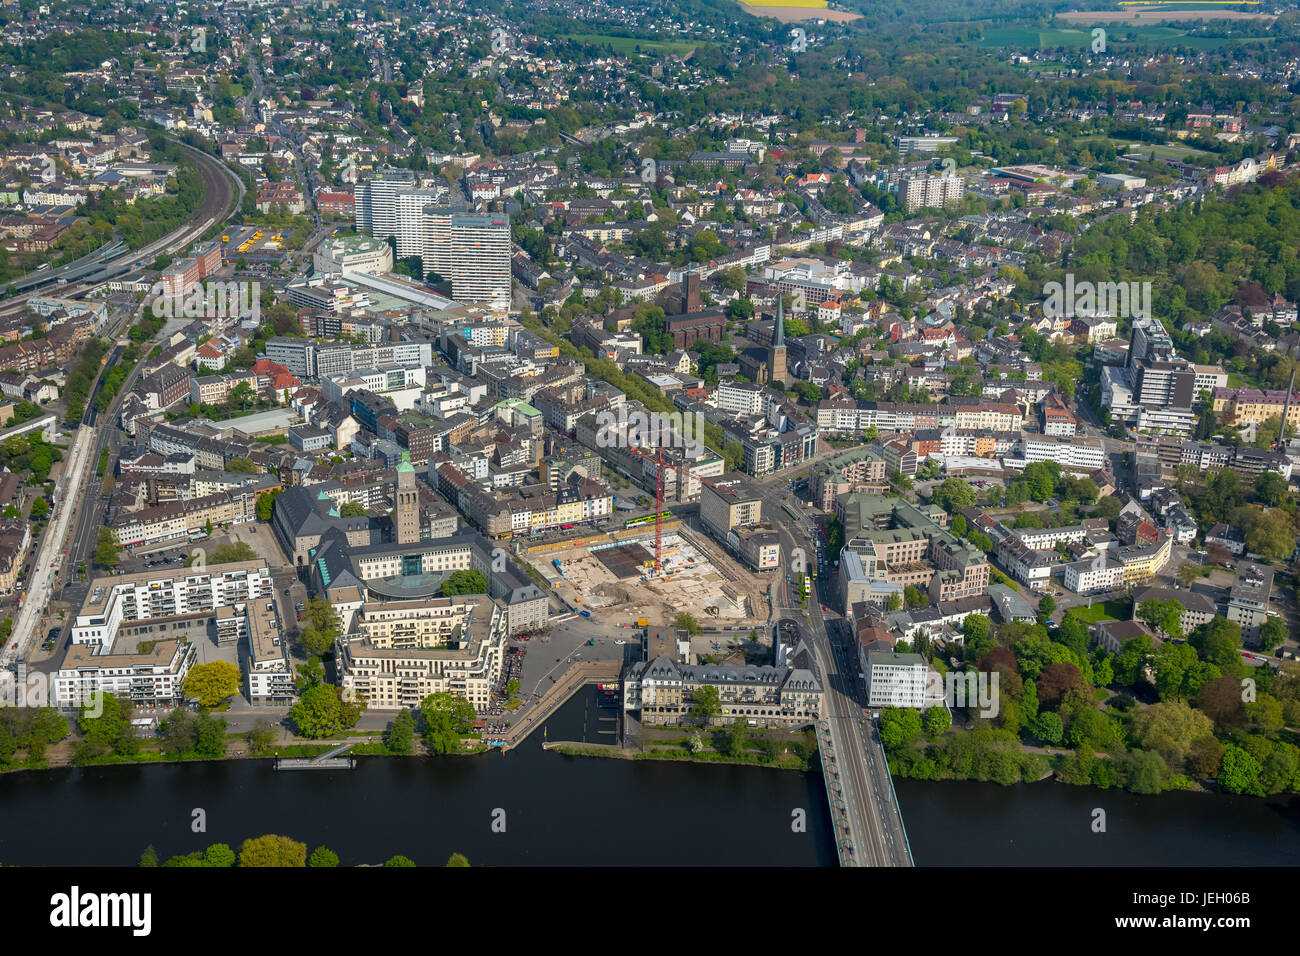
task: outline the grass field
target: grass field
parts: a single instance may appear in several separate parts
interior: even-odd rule
[[[1185,31],[1170,26],[1128,26],[1112,29],[1108,32],[1107,41],[1109,48],[1142,45],[1181,47],[1209,50],[1235,44],[1272,42],[1272,38],[1191,36]],[[982,42],[984,46],[1047,49],[1062,47],[1079,47],[1090,50],[1092,42],[1092,26],[1085,28],[1052,28],[1040,30],[1029,27],[993,27],[985,30]]]
[[[688,41],[654,40],[655,39],[588,34],[569,34],[566,38],[580,43],[606,47],[619,54],[632,54],[639,50],[644,53],[654,52],[676,54],[689,53],[701,45]]]
[[[1275,20],[1272,14],[1206,7],[1198,4],[1181,7],[1177,5],[1145,6],[1126,7],[1112,11],[1076,11],[1057,13],[1058,19],[1086,21],[1090,23],[1109,22],[1130,22],[1137,21],[1150,22],[1162,20],[1185,21],[1196,19],[1201,20]]]
[[[1089,137],[1076,140],[1077,144],[1084,145],[1091,143],[1108,143],[1121,153],[1151,154],[1154,159],[1188,160],[1205,156],[1204,152],[1189,147],[1176,144],[1152,144],[1108,137]]]
[[[774,7],[824,8],[828,6],[827,0],[739,0],[743,5],[755,7]]]
[[[1067,613],[1075,616],[1087,624],[1094,624],[1104,620],[1122,620],[1127,619],[1130,612],[1130,602],[1125,600],[1113,600],[1100,603],[1095,603],[1090,607],[1082,606],[1069,609]]]

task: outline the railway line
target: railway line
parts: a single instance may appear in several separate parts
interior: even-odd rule
[[[204,217],[197,225],[191,223],[177,228],[167,235],[135,251],[127,250],[122,242],[116,241],[96,251],[91,257],[50,272],[44,276],[34,275],[21,280],[23,292],[0,303],[0,314],[11,314],[24,308],[28,299],[53,292],[64,297],[75,296],[109,280],[129,278],[145,271],[156,256],[184,251],[218,221],[222,221],[237,209],[245,191],[245,184],[219,161],[198,149],[180,143],[181,148],[193,155],[202,181],[205,200],[193,218]]]

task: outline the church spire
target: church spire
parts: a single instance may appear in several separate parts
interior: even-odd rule
[[[773,343],[774,347],[784,347],[783,296],[779,296],[774,338]]]

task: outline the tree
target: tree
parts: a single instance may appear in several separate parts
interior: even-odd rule
[[[1187,644],[1167,643],[1161,645],[1155,655],[1155,688],[1161,700],[1184,700],[1194,697],[1208,681],[1221,675],[1220,669],[1215,665],[1198,660],[1196,652]]]
[[[890,594],[887,607],[889,612],[894,612],[902,609],[903,603],[903,597],[897,591]]]
[[[197,699],[200,706],[204,708],[214,708],[240,691],[242,675],[238,665],[222,660],[205,663],[194,665],[184,680],[183,689],[186,697]]]
[[[312,738],[327,737],[352,727],[359,718],[364,705],[344,701],[340,690],[336,686],[322,684],[306,691],[290,711],[290,715],[300,735]]]
[[[260,837],[246,839],[241,846],[239,853],[239,867],[304,867],[306,863],[306,844],[281,835],[268,834]]]
[[[1241,683],[1232,677],[1222,676],[1209,681],[1201,688],[1194,701],[1196,708],[1212,721],[1218,730],[1227,730],[1242,724],[1246,717]]]
[[[692,708],[691,713],[699,720],[702,725],[706,726],[721,713],[720,694],[715,686],[704,684],[694,689],[691,693]]]
[[[234,866],[237,858],[235,853],[230,846],[224,843],[216,843],[208,847],[203,854],[203,866],[208,867],[214,867],[225,868]]]
[[[1055,745],[1061,742],[1064,732],[1064,725],[1059,715],[1051,711],[1042,711],[1032,720],[1033,735],[1045,745]]]
[[[1170,639],[1179,640],[1183,638],[1181,618],[1185,610],[1184,606],[1177,600],[1162,601],[1157,599],[1152,599],[1142,603],[1137,610],[1137,617],[1154,631],[1161,632]]]
[[[1212,736],[1206,736],[1193,741],[1187,753],[1185,762],[1188,773],[1198,779],[1206,779],[1216,775],[1220,766],[1225,747]]]
[[[1287,626],[1281,617],[1270,617],[1258,627],[1261,646],[1265,653],[1271,653],[1283,644],[1287,637]]]
[[[408,755],[412,752],[414,740],[415,721],[410,711],[403,708],[394,718],[388,730],[385,743],[391,753]]]
[[[1165,788],[1165,782],[1168,776],[1168,767],[1158,754],[1146,751],[1131,751],[1122,760],[1120,767],[1122,780],[1127,789],[1135,793],[1146,794],[1160,793]]]
[[[416,867],[415,862],[408,857],[401,855],[395,855],[384,863],[384,867]]]
[[[890,751],[901,749],[910,743],[922,733],[922,723],[920,713],[913,708],[887,707],[882,711],[879,723],[880,738],[885,748]]]
[[[489,583],[487,579],[480,571],[472,569],[453,571],[443,583],[439,592],[443,597],[459,595],[486,594],[489,590]]]
[[[319,868],[337,867],[339,863],[339,858],[336,853],[324,846],[319,846],[313,850],[307,861],[307,866]]]
[[[50,508],[48,501],[43,497],[37,497],[34,501],[30,510],[30,518],[34,520],[42,520],[48,515]]]
[[[235,562],[254,560],[258,558],[256,551],[248,544],[244,542],[235,542],[220,544],[213,550],[210,561],[214,564],[236,563]]]
[[[345,502],[339,508],[340,517],[347,518],[364,517],[368,514],[365,507],[359,503],[355,502]]]
[[[281,489],[273,489],[262,493],[258,496],[256,504],[256,516],[259,521],[267,522],[271,522],[274,512],[274,507],[275,501],[283,490]]]
[[[1041,623],[1049,622],[1056,608],[1056,603],[1050,594],[1044,594],[1038,605],[1038,618]]]
[[[735,715],[729,728],[727,749],[729,754],[734,757],[742,755],[748,744],[748,737],[745,718]]]
[[[257,721],[253,727],[245,735],[251,752],[257,754],[264,754],[269,750],[275,739],[275,731],[269,721],[263,719]]]
[[[1113,668],[1115,681],[1121,685],[1132,686],[1145,677],[1145,670],[1153,657],[1154,643],[1150,635],[1142,634],[1126,640],[1121,646],[1119,653],[1114,657]]]
[[[228,461],[225,466],[226,471],[238,473],[256,474],[260,471],[259,467],[250,459],[246,457],[236,457]]]
[[[459,853],[452,853],[445,865],[447,867],[469,867],[470,863],[464,855]]]
[[[1234,744],[1229,744],[1224,749],[1220,764],[1218,778],[1219,785],[1229,793],[1263,795],[1258,784],[1258,779],[1263,768],[1259,762],[1243,748]]]
[[[1280,505],[1285,501],[1288,495],[1289,487],[1288,483],[1278,472],[1266,471],[1260,474],[1256,480],[1254,488],[1256,494],[1264,504],[1273,507]]]
[[[932,490],[931,497],[932,502],[951,514],[976,505],[976,493],[967,481],[959,478],[948,478]]]
[[[446,693],[434,693],[425,698],[419,707],[424,724],[424,740],[434,754],[445,754],[460,750],[462,739],[471,732],[475,714],[473,707],[466,698]]]
[[[934,740],[948,731],[952,724],[951,715],[945,707],[936,705],[926,709],[921,716],[922,729],[928,739]]]
[[[1238,510],[1250,512],[1242,522],[1245,532],[1245,543],[1248,551],[1276,560],[1285,560],[1295,551],[1297,534],[1295,520],[1291,514],[1280,508],[1263,511],[1247,508]]]
[[[693,615],[687,612],[679,612],[674,619],[674,628],[687,631],[692,636],[696,636],[702,632],[702,628]]]
[[[1134,743],[1144,749],[1158,753],[1172,771],[1179,772],[1183,770],[1187,755],[1194,741],[1213,734],[1213,725],[1206,715],[1182,702],[1175,701],[1156,704],[1136,712],[1132,719],[1131,732]]]
[[[1075,664],[1064,661],[1055,661],[1042,668],[1036,680],[1036,691],[1039,702],[1045,707],[1055,707],[1060,704],[1072,688],[1083,686],[1083,678],[1080,670]],[[1017,644],[1017,649],[1022,645]]]
[[[1203,660],[1216,665],[1225,672],[1240,668],[1241,629],[1239,623],[1217,616],[1208,622],[1196,628],[1190,637],[1189,642]]]
[[[96,693],[83,704],[83,710],[77,721],[84,737],[78,747],[76,755],[82,758],[100,756],[110,751],[121,756],[134,756],[139,750],[140,743],[130,719],[135,709],[130,701],[101,691]]]
[[[967,644],[984,642],[989,638],[991,630],[991,622],[989,618],[983,615],[975,614],[970,614],[963,620],[962,629]]]
[[[120,559],[120,545],[115,533],[111,529],[104,527],[99,530],[96,540],[96,548],[94,554],[94,561],[96,565],[107,568],[116,565]]]
[[[159,866],[157,853],[153,845],[148,845],[142,853],[138,865],[141,867],[155,867]]]

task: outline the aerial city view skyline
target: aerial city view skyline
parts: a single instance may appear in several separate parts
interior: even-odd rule
[[[1300,863],[1300,614],[1298,610],[1300,421],[1300,12],[1295,4],[921,1],[896,8],[859,0],[400,2],[244,0],[5,0],[0,12],[0,798],[9,821],[59,813],[60,829],[0,826],[0,862],[25,867],[233,867],[490,866],[1257,867]],[[1250,927],[1250,900],[1224,883],[1174,917],[1161,896],[1190,886],[1124,884],[1101,919],[1209,919]],[[50,926],[103,925],[103,900],[56,882]],[[106,798],[123,808],[112,829],[79,807]]]

